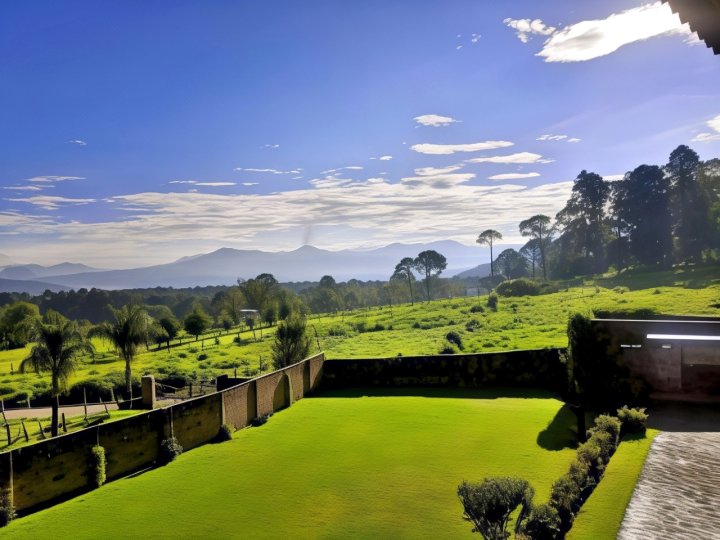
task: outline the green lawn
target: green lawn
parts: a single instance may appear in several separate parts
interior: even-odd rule
[[[461,506],[454,491],[461,480],[479,481],[487,475],[516,475],[528,479],[535,488],[537,502],[547,500],[551,484],[565,472],[573,456],[571,418],[560,401],[540,392],[518,396],[517,391],[499,392],[468,390],[417,390],[415,396],[404,395],[409,389],[398,389],[390,393],[375,390],[329,394],[302,400],[273,416],[265,426],[238,431],[231,442],[205,446],[181,456],[171,464],[130,479],[121,480],[64,503],[15,521],[2,533],[4,538],[124,538],[141,535],[149,538],[200,537],[288,538],[307,537],[414,537],[443,538],[472,537],[470,525],[461,519]]]
[[[571,540],[583,540],[587,539],[600,540],[614,540],[617,536],[627,506],[631,498],[644,462],[653,440],[659,432],[655,430],[648,430],[646,437],[638,439],[624,440],[613,457],[599,485],[587,501],[579,513],[567,538]]]

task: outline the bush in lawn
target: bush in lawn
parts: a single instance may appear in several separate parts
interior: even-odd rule
[[[493,292],[488,297],[487,301],[487,305],[491,310],[496,311],[497,311],[498,301],[498,296],[497,294]]]
[[[440,349],[439,354],[442,355],[457,354],[457,350],[451,345],[445,345]]]
[[[0,492],[0,527],[3,527],[9,524],[16,516],[16,511],[12,501],[10,490],[2,489]]]
[[[496,290],[497,294],[507,297],[530,296],[534,296],[540,294],[541,290],[538,284],[526,278],[521,278],[505,281],[497,286]]]
[[[160,447],[160,462],[163,464],[167,464],[174,460],[178,456],[183,453],[183,448],[175,437],[171,437],[162,441]]]
[[[232,440],[232,436],[233,430],[232,426],[226,423],[225,423],[220,426],[216,439],[217,442],[223,442],[227,441]]]
[[[473,524],[473,532],[479,532],[486,540],[504,540],[510,536],[507,530],[507,525],[512,513],[521,505],[521,511],[516,520],[515,531],[519,532],[531,508],[534,491],[527,481],[513,477],[492,477],[484,479],[480,484],[463,481],[458,487],[457,492],[463,506],[464,511],[463,518]]]
[[[596,433],[601,432],[605,432],[609,434],[611,444],[616,448],[619,443],[619,439],[621,430],[621,421],[617,418],[606,414],[604,415],[600,415],[595,419],[593,427],[589,430],[589,434],[591,437]]]
[[[523,528],[523,534],[533,540],[554,540],[559,537],[560,531],[560,518],[556,509],[551,504],[542,504],[534,507],[531,511]]]
[[[93,485],[96,487],[102,486],[106,480],[106,459],[104,447],[97,445],[90,448],[90,473]]]
[[[255,418],[251,421],[251,425],[254,427],[259,427],[265,424],[272,415],[272,413],[268,413],[270,414],[265,414],[257,417]]]
[[[475,305],[470,308],[470,313],[484,313],[485,310],[483,306],[479,305]]]
[[[625,406],[617,410],[617,417],[621,423],[621,437],[630,434],[639,434],[644,435],[646,431],[646,427],[648,416],[645,408],[629,408]]]
[[[458,349],[463,350],[463,345],[461,336],[455,330],[450,332],[445,335],[447,341],[454,345],[458,347]]]

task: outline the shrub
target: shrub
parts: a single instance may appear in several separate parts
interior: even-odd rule
[[[183,448],[175,437],[171,437],[162,441],[160,447],[160,460],[161,464],[167,464],[174,460],[183,452]]]
[[[612,289],[614,293],[623,294],[630,291],[630,290],[628,287],[624,286],[617,286]]]
[[[420,323],[417,321],[413,323],[412,328],[416,329],[420,329],[421,327]]]
[[[523,529],[523,533],[533,540],[553,540],[559,537],[560,531],[560,518],[556,509],[551,504],[543,504],[535,506],[531,511]]]
[[[605,432],[609,434],[611,443],[616,447],[618,446],[621,428],[621,423],[618,418],[608,415],[599,415],[594,422],[594,426],[589,431],[590,437],[597,432]]]
[[[467,331],[472,332],[474,331],[481,326],[481,323],[476,319],[470,319],[465,325],[466,332]]]
[[[439,354],[441,355],[456,354],[457,352],[453,346],[449,345],[445,345],[440,349]]]
[[[470,308],[470,313],[484,313],[485,310],[483,306],[479,305],[475,305]]]
[[[16,511],[11,499],[11,494],[9,490],[4,489],[0,491],[0,527],[3,527],[9,524],[16,516]]]
[[[104,447],[97,445],[90,448],[90,465],[91,477],[94,487],[100,487],[106,482],[106,459]]]
[[[452,344],[458,347],[458,349],[463,350],[463,345],[461,336],[456,332],[452,331],[448,333],[445,335],[447,341],[448,341]]]
[[[496,311],[497,311],[498,302],[498,298],[497,294],[493,292],[488,297],[487,301],[487,305],[491,310]]]
[[[265,414],[257,417],[255,418],[251,421],[251,425],[254,427],[258,427],[264,425],[272,415],[272,413],[268,413],[270,414]]]
[[[344,326],[336,325],[335,326],[331,326],[328,330],[328,335],[331,336],[335,336],[339,337],[348,335],[347,334],[347,330]]]
[[[528,296],[534,296],[540,294],[541,290],[538,284],[526,278],[521,278],[505,281],[498,285],[496,289],[497,294],[507,297]]]
[[[310,339],[307,333],[305,319],[296,315],[292,315],[284,322],[279,324],[275,335],[275,339],[272,348],[272,353],[274,366],[277,370],[296,363],[307,357],[310,350]]]
[[[621,423],[621,436],[632,434],[645,434],[648,415],[645,408],[630,408],[624,406],[617,410],[617,417]]]
[[[464,481],[458,486],[457,492],[464,509],[463,518],[474,525],[473,532],[478,532],[487,540],[504,540],[510,536],[507,530],[507,525],[511,515],[518,507],[522,506],[520,513],[516,520],[516,532],[520,530],[531,508],[534,491],[527,481],[513,477],[492,477],[484,479],[482,483],[475,484]]]
[[[207,359],[208,359],[208,355],[204,353],[203,353],[199,355],[198,354],[197,360],[199,361],[203,361]]]
[[[580,507],[580,497],[582,492],[582,488],[578,483],[568,472],[553,484],[550,497],[550,503],[556,510],[560,519],[562,530],[568,531],[576,514]]]
[[[232,440],[233,428],[228,423],[223,423],[220,427],[218,433],[216,437],[216,442],[223,442],[227,441]]]
[[[192,354],[199,352],[199,349],[195,346],[191,346],[189,347],[188,348],[188,352]]]

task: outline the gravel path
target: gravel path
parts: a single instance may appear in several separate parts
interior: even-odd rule
[[[720,432],[699,431],[695,432],[664,432],[658,435],[653,443],[618,535],[619,540],[674,539],[720,539]]]

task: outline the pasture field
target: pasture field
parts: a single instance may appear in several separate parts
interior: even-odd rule
[[[349,358],[436,354],[449,343],[444,339],[449,331],[457,332],[462,338],[463,352],[486,352],[563,346],[567,345],[566,328],[568,317],[575,312],[593,310],[628,311],[641,309],[666,314],[719,315],[720,285],[715,284],[701,288],[688,288],[689,283],[678,282],[681,286],[666,286],[630,291],[618,291],[593,285],[571,288],[561,292],[533,297],[500,298],[497,312],[487,308],[487,296],[457,298],[357,310],[309,317],[308,324],[314,352],[319,344],[329,358]],[[209,379],[221,373],[237,373],[241,376],[257,376],[262,360],[264,371],[271,369],[271,349],[275,328],[267,328],[255,333],[233,331],[220,337],[218,345],[212,337],[206,338],[204,344],[190,340],[168,350],[152,345],[149,351],[142,350],[133,363],[134,377],[150,372],[160,379]],[[8,399],[19,394],[38,395],[49,390],[49,376],[17,373],[19,363],[30,352],[28,348],[0,352],[0,398]],[[82,364],[70,382],[92,381],[109,391],[110,386],[122,387],[124,365],[105,342],[95,341],[97,357]],[[240,343],[234,342],[239,334]]]
[[[464,521],[456,490],[460,480],[479,481],[490,475],[514,475],[528,479],[535,489],[535,502],[547,501],[551,484],[565,472],[574,456],[572,416],[561,402],[542,392],[487,390],[374,389],[330,392],[300,401],[271,417],[267,425],[238,431],[230,442],[207,445],[180,456],[175,462],[133,478],[120,480],[58,505],[12,522],[3,532],[3,538],[71,537],[76,538],[124,538],[141,534],[153,538],[199,537],[287,538],[291,537],[444,538],[473,537],[470,524]],[[619,525],[627,499],[609,497],[604,505],[589,506],[582,519],[592,526]],[[639,471],[645,454],[627,450],[623,442],[618,455],[626,468]]]

